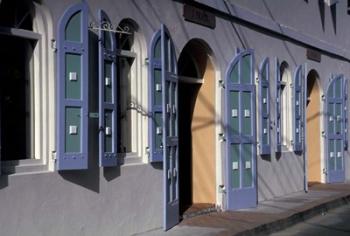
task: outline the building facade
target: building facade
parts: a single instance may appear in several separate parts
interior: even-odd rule
[[[19,1],[1,0],[0,5],[0,99],[1,165],[0,188],[0,230],[3,235],[114,235],[127,235],[140,233],[159,228],[169,229],[178,223],[183,213],[193,204],[209,204],[220,210],[232,210],[255,207],[259,202],[299,191],[306,191],[313,182],[328,183],[347,182],[350,178],[350,168],[348,146],[348,83],[350,54],[348,1],[306,1],[243,0],[189,1],[65,0]]]

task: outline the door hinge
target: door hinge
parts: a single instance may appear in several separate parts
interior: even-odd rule
[[[219,80],[218,83],[219,83],[219,87],[225,88],[225,84],[223,80]]]
[[[56,150],[52,151],[52,160],[56,160],[57,158],[56,151],[54,151]]]
[[[224,194],[226,193],[226,190],[225,185],[219,185],[218,188],[218,192]]]
[[[55,39],[51,39],[51,48],[53,51],[54,52],[58,51],[57,50],[57,44]]]
[[[220,142],[225,142],[226,141],[225,134],[224,133],[220,133],[218,134],[219,138],[218,136]]]

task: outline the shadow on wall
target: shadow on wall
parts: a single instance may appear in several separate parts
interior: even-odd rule
[[[271,170],[273,175],[266,175],[266,173],[262,171],[257,171],[258,181],[258,191],[259,201],[276,197],[281,196],[287,193],[293,192],[300,191],[303,183],[302,178],[298,173],[301,173],[303,168],[303,161],[301,157],[297,159],[293,156],[293,152],[286,152],[281,160],[283,159],[284,161],[277,165],[271,165]]]
[[[5,175],[1,176],[0,174],[0,189],[2,189],[8,186],[8,176]]]
[[[105,179],[109,182],[115,179],[120,176],[120,165],[118,165],[114,167],[104,167],[103,170],[103,174]]]
[[[267,154],[269,155],[260,155],[262,160],[266,161],[271,162],[271,154]],[[277,159],[277,156],[276,157]]]
[[[318,2],[319,10],[321,21],[323,31],[325,31],[325,4],[324,0],[319,0]]]
[[[161,162],[153,162],[155,163],[150,163],[152,167],[158,170],[163,170],[163,163]]]
[[[335,34],[337,34],[337,20],[336,22],[337,17],[337,13],[336,8],[338,4],[334,3],[330,8],[331,12],[332,20],[334,31]]]

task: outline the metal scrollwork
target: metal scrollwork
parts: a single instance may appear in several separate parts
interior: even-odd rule
[[[118,25],[119,26],[115,27],[115,30],[113,24],[107,21],[103,21],[99,24],[98,24],[95,22],[90,22],[88,28],[93,31],[97,31],[101,30],[104,31],[113,32],[121,34],[131,34],[130,29],[128,26],[126,26],[122,28]]]

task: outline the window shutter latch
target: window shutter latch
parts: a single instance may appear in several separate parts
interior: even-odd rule
[[[99,118],[99,113],[95,112],[90,112],[89,114],[89,118],[90,118],[94,119]]]

